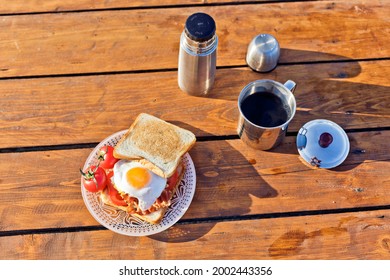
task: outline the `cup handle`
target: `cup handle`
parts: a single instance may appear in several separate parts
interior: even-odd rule
[[[296,87],[296,83],[293,81],[291,80],[289,80],[283,85],[293,93]]]

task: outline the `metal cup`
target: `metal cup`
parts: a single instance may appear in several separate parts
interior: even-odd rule
[[[297,84],[289,79],[284,85],[278,82],[271,80],[258,80],[248,84],[248,85],[243,88],[238,98],[238,106],[240,114],[239,117],[237,131],[242,141],[253,148],[261,150],[268,150],[277,146],[283,139],[286,133],[288,125],[294,116],[296,111],[296,102],[293,93]],[[255,93],[260,94],[266,92],[279,97],[281,101],[281,105],[287,114],[287,120],[282,124],[275,126],[267,127],[256,124],[250,121],[242,109],[243,101],[249,96]]]

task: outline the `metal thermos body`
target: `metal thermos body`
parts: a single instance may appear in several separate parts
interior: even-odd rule
[[[180,42],[179,60],[178,67],[178,82],[180,89],[190,95],[199,96],[203,96],[207,94],[213,86],[216,72],[216,63],[218,38],[215,32],[215,22],[209,15],[202,13],[197,13],[192,15],[187,19],[185,29],[181,35]]]

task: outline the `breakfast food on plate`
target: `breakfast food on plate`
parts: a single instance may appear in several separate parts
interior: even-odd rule
[[[167,179],[159,176],[155,174],[138,161],[134,160],[130,161],[126,160],[121,160],[114,166],[113,175],[108,181],[108,186],[101,194],[101,198],[104,203],[115,207],[127,212],[132,215],[150,223],[155,224],[160,222],[171,202],[171,200],[176,191],[185,170],[184,165],[180,163],[175,174]]]
[[[118,142],[114,148],[101,148],[98,160],[107,161],[111,164],[104,164],[107,179],[105,188],[99,187],[100,197],[105,204],[115,207],[152,224],[159,223],[167,210],[185,172],[185,166],[182,161],[183,155],[191,149],[196,140],[195,135],[189,131],[142,112]]]

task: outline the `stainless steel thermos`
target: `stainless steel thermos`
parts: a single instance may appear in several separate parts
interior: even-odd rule
[[[216,69],[216,55],[218,40],[216,33],[216,27],[215,22],[212,17],[204,13],[195,13],[188,17],[184,30],[181,35],[180,42],[179,60],[178,67],[178,83],[180,88],[189,95],[202,96],[207,94],[213,86]]]

